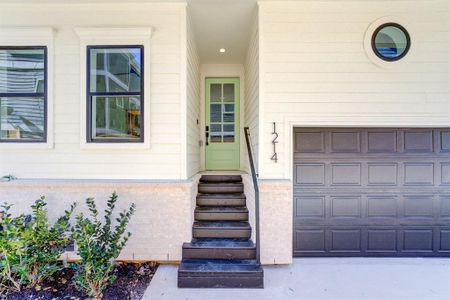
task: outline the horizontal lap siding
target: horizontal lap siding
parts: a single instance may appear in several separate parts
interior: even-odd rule
[[[406,124],[420,126],[436,126],[450,122],[450,6],[447,1],[327,1],[319,2],[277,2],[260,3],[260,46],[262,98],[261,174],[262,178],[292,178],[292,171],[289,167],[291,133],[287,126],[288,122],[317,124],[326,119],[328,123],[372,124],[382,126]],[[369,59],[364,48],[365,32],[374,21],[385,16],[394,16],[393,20],[405,20],[404,24],[412,37],[412,50],[406,59],[395,67],[380,67]],[[276,165],[270,158],[273,154],[272,137],[272,122],[277,122],[277,130],[280,135],[277,146],[279,161]]]
[[[256,165],[258,165],[259,125],[259,49],[258,29],[257,18],[256,18],[252,29],[244,67],[245,73],[245,126],[249,127],[251,138],[250,136],[252,147],[254,160]],[[248,155],[244,158],[248,161]]]
[[[50,26],[56,29],[54,45],[54,82],[48,82],[54,86],[54,149],[30,150],[0,150],[0,175],[11,173],[20,178],[58,178],[139,179],[173,179],[182,178],[182,131],[185,125],[181,123],[181,83],[182,55],[181,30],[185,27],[184,23],[185,6],[177,4],[134,4],[103,4],[23,4],[19,5],[7,4],[0,5],[0,27],[27,26],[31,27]],[[150,51],[151,69],[143,72],[151,78],[151,85],[144,88],[149,91],[146,108],[151,111],[150,132],[144,133],[150,136],[151,149],[142,150],[80,150],[80,112],[80,101],[85,101],[85,94],[80,95],[80,65],[85,66],[86,62],[80,62],[80,53],[79,39],[75,32],[74,27],[85,27],[106,26],[124,27],[129,26],[151,26],[154,30],[151,41],[151,49],[144,49]]]
[[[187,177],[195,175],[200,169],[200,148],[199,144],[200,136],[200,127],[199,123],[200,117],[200,85],[199,62],[199,58],[190,18],[188,16],[187,25],[187,102]]]

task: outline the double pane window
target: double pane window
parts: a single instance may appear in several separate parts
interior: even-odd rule
[[[47,51],[46,47],[0,47],[0,142],[46,142],[47,128],[46,122],[47,106]]]
[[[88,46],[88,53],[88,142],[144,142],[143,125],[143,46]]]

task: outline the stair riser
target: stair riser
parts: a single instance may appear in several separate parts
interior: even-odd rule
[[[251,237],[251,230],[233,230],[213,229],[193,229],[193,237],[196,238],[232,238],[247,239]]]
[[[187,248],[189,249],[183,248],[182,253],[183,259],[241,259],[243,260],[256,259],[256,249],[252,248],[253,249],[226,248],[228,249],[218,248],[201,248],[197,249]]]
[[[242,182],[242,177],[239,175],[203,175],[200,180],[200,182],[205,183],[237,183]]]
[[[246,206],[246,200],[244,199],[206,199],[204,198],[200,199],[201,198],[197,199],[197,206]]]
[[[178,280],[178,287],[181,288],[264,288],[264,282],[262,273],[258,273],[257,276],[236,276],[232,274],[229,276],[216,276],[212,277],[208,276],[184,276],[179,273]]]
[[[202,213],[196,212],[195,215],[195,220],[200,221],[248,221],[248,213],[223,213],[219,212],[215,213]]]
[[[202,185],[200,184],[198,188],[198,192],[200,193],[207,194],[224,194],[239,193],[243,193],[244,189],[242,185],[222,186],[218,185],[220,186],[215,185],[215,186]]]

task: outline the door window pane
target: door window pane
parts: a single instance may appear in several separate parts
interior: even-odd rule
[[[234,124],[226,124],[224,125],[223,126],[223,141],[226,142],[234,142],[234,135],[235,137],[234,130]]]
[[[139,96],[135,96],[131,97],[127,96],[119,97],[112,97],[94,96],[92,99],[92,125],[92,134],[94,138],[117,138],[136,139],[140,137],[141,121],[140,106],[141,102]]]
[[[221,122],[222,122],[222,113],[221,109],[222,105],[220,104],[211,104],[210,107],[210,122],[216,122],[214,123]]]
[[[221,92],[222,94],[221,88],[221,84],[211,84],[210,87],[210,92],[211,102],[221,102]]]
[[[45,118],[44,120],[45,104],[44,97],[2,97],[0,100],[0,139],[5,140],[44,140],[44,130]]]
[[[90,60],[91,64],[90,71],[91,80],[90,92],[141,92],[141,71],[142,67],[141,56],[141,48],[107,48],[105,49],[95,48],[90,50]]]
[[[234,122],[234,104],[224,104],[223,122]]]
[[[223,87],[223,93],[224,101],[227,102],[234,102],[235,98],[235,93],[234,84],[224,84]]]
[[[222,125],[220,124],[211,124],[210,127],[211,127],[210,138],[210,142],[214,143],[218,143],[222,142]]]

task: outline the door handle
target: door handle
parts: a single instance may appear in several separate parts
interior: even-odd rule
[[[206,126],[205,129],[205,136],[206,140],[205,143],[207,147],[209,144],[209,126]]]

